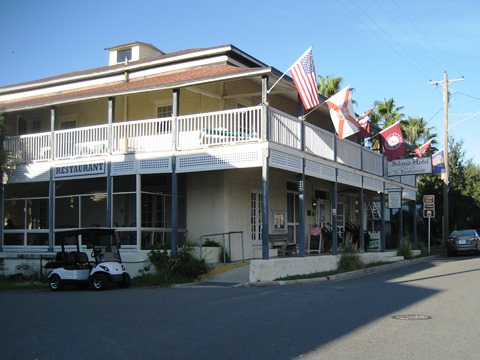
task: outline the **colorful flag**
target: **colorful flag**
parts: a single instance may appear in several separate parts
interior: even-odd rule
[[[357,121],[350,97],[350,93],[349,86],[348,86],[325,101],[330,109],[331,118],[339,138],[342,139],[359,132]]]
[[[307,110],[319,105],[318,88],[315,70],[311,48],[309,48],[294,64],[290,69],[292,77],[305,109]]]
[[[447,170],[445,168],[444,155],[444,151],[443,149],[438,151],[432,155],[432,164],[433,170],[432,168],[432,173],[443,173]]]
[[[415,157],[422,157],[428,148],[430,147],[432,140],[429,140],[424,144],[417,148],[413,151]]]
[[[359,131],[357,136],[360,138],[367,138],[371,136],[370,123],[370,118],[369,116],[371,113],[375,108],[372,108],[357,118],[358,127]]]
[[[384,150],[384,154],[386,155],[388,161],[392,161],[399,158],[403,157],[405,152],[405,145],[402,132],[400,126],[400,122],[396,122],[396,123],[383,130],[379,134],[380,138],[382,142]]]

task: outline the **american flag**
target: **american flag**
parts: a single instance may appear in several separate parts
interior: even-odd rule
[[[307,110],[319,105],[318,89],[315,70],[311,48],[310,48],[293,64],[290,70],[292,77],[305,109]]]

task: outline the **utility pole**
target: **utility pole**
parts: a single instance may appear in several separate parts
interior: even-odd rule
[[[454,82],[463,81],[465,78],[450,79],[449,81],[447,72],[445,71],[443,80],[435,81],[430,81],[429,84],[436,84],[434,85],[443,84],[444,117],[444,160],[445,168],[443,188],[443,215],[444,219],[443,224],[443,243],[446,244],[449,233],[449,202],[448,197],[449,175],[449,156],[448,147],[449,143],[448,126],[448,115],[449,93],[448,86],[450,82]]]

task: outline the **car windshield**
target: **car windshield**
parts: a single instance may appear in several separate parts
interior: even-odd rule
[[[116,245],[115,238],[115,234],[106,234],[104,235],[100,235],[90,236],[86,239],[82,239],[82,243],[86,243],[86,240],[92,245],[96,252],[98,260],[106,261],[121,262],[120,254]]]
[[[473,236],[477,236],[476,231],[472,229],[467,229],[469,230],[459,230],[452,232],[451,237],[462,237]]]

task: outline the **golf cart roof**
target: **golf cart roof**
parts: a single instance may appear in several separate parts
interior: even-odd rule
[[[55,237],[66,237],[82,235],[84,237],[96,236],[107,235],[113,235],[116,230],[115,228],[101,227],[90,227],[86,228],[81,228],[71,229],[65,230],[55,231]]]

